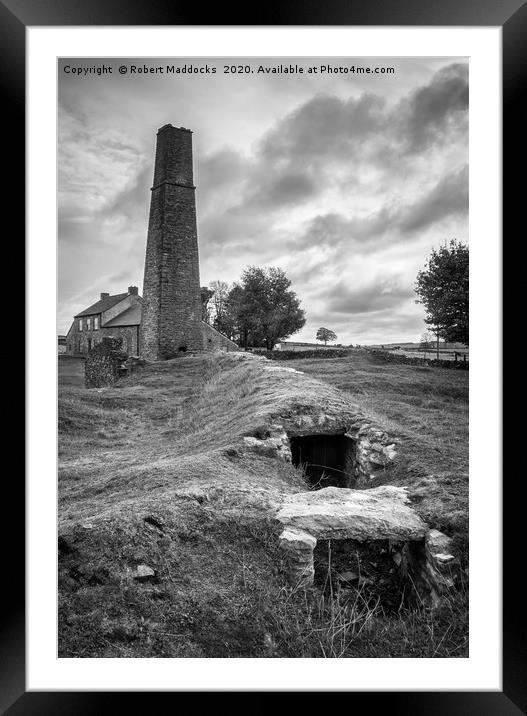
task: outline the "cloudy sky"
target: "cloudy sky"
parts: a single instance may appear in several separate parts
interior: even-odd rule
[[[157,129],[167,123],[192,129],[202,286],[215,279],[235,282],[247,265],[279,266],[285,270],[306,312],[307,324],[293,339],[313,341],[318,326],[334,329],[340,342],[360,344],[418,340],[425,329],[423,307],[415,303],[414,280],[432,248],[452,238],[468,242],[468,62],[466,58],[356,59],[206,59],[97,60],[59,61],[58,165],[59,173],[59,284],[58,333],[67,333],[73,315],[96,301],[100,292],[121,293],[130,285],[142,287],[150,192]],[[271,67],[276,65],[394,67],[395,74],[223,74],[224,63]],[[184,66],[217,67],[217,73],[120,75],[119,65]],[[64,66],[113,67],[113,74],[80,76],[65,73]]]

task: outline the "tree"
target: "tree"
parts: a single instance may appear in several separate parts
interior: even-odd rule
[[[210,281],[209,287],[212,292],[211,304],[212,324],[215,329],[231,338],[232,328],[232,321],[229,310],[228,301],[230,290],[229,284],[220,280]]]
[[[426,310],[425,324],[433,327],[435,334],[448,342],[459,342],[469,345],[469,247],[452,239],[449,243],[432,252],[424,269],[418,273],[414,289],[420,298],[415,303],[422,303]]]
[[[210,312],[209,301],[213,295],[213,291],[206,287],[201,287],[201,293],[202,315],[202,320],[207,323],[210,323]]]
[[[316,339],[320,341],[324,341],[325,346],[328,340],[330,341],[334,341],[337,339],[337,335],[333,331],[323,327],[318,329],[316,335]]]
[[[422,334],[420,345],[420,348],[426,351],[432,348],[433,340],[433,335],[428,332],[426,332]]]
[[[258,267],[250,266],[242,274],[241,282],[232,287],[227,299],[228,311],[234,323],[240,345],[253,347],[264,346],[270,351],[278,340],[283,340],[299,330],[305,323],[305,315],[295,292],[290,288],[291,282],[280,268],[271,267],[266,269]]]

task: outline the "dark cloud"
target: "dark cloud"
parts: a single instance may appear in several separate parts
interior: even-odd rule
[[[465,166],[440,180],[432,189],[425,193],[412,204],[400,206],[392,204],[363,217],[348,218],[334,212],[315,217],[310,221],[304,233],[290,240],[290,248],[327,247],[333,249],[348,247],[365,252],[370,252],[378,249],[385,243],[384,239],[389,231],[391,245],[396,241],[411,239],[415,234],[449,218],[465,216],[468,212],[468,167]]]
[[[141,220],[144,224],[147,220],[144,210],[145,197],[149,196],[153,172],[153,166],[147,165],[140,170],[120,192],[105,205],[99,213],[99,217],[109,217],[116,218],[120,217],[128,219]]]
[[[306,173],[296,172],[290,172],[272,178],[270,181],[266,179],[260,187],[239,206],[238,210],[243,212],[248,210],[263,209],[272,209],[277,210],[283,207],[300,204],[313,197],[319,193],[319,187],[314,179]]]
[[[232,185],[246,180],[247,174],[250,170],[250,161],[242,156],[240,153],[232,149],[227,148],[206,157],[197,159],[195,170],[195,182],[198,188],[199,192],[208,198],[215,192],[220,191],[224,188],[225,184]]]
[[[438,182],[435,187],[412,206],[401,212],[397,223],[400,231],[412,233],[427,228],[433,224],[452,216],[463,216],[467,214],[469,205],[468,182],[468,167],[466,165],[459,170],[448,175]]]
[[[412,167],[404,164],[408,161],[415,163],[415,152],[425,152],[457,139],[460,132],[466,130],[468,99],[468,66],[463,64],[453,64],[437,72],[428,84],[408,94],[391,108],[382,97],[369,93],[345,99],[328,95],[317,95],[281,119],[258,141],[253,157],[249,160],[233,150],[224,150],[206,158],[199,165],[200,191],[206,199],[215,192],[228,191],[229,186],[238,186],[237,201],[230,201],[225,210],[251,216],[263,209],[269,212],[278,212],[295,205],[299,206],[336,186],[342,190],[358,183],[362,168],[375,167],[384,181],[395,181],[403,174],[412,174]],[[348,229],[357,242],[381,234],[394,222],[403,228],[403,212],[396,207],[386,207],[366,217],[354,219]],[[430,208],[439,216],[441,200]]]
[[[364,94],[357,98],[341,99],[337,97],[324,95],[315,97],[282,120],[263,139],[260,146],[260,152],[263,159],[294,165],[300,162],[303,166],[315,164],[330,157],[336,160],[343,156],[352,157],[358,152],[364,141],[374,137],[384,126],[386,118],[383,112],[386,103],[383,98],[370,94]]]
[[[383,279],[377,279],[374,283],[361,287],[355,288],[347,282],[339,282],[327,295],[327,307],[329,312],[352,314],[370,313],[387,309],[394,310],[400,305],[407,302],[414,294],[413,288],[401,284],[395,279],[390,277]]]
[[[424,148],[445,139],[448,134],[453,135],[464,129],[468,120],[467,114],[469,99],[468,68],[467,64],[456,63],[439,70],[434,76],[429,84],[413,92],[410,97],[402,101],[396,111],[400,113],[402,121],[400,130],[406,137],[406,144],[411,152],[420,151]]]
[[[325,95],[316,96],[280,121],[261,141],[259,154],[263,160],[279,161],[284,166],[316,167],[322,160],[327,167],[327,161],[340,163],[352,160],[374,159],[382,165],[387,153],[399,156],[407,151],[413,153],[435,143],[440,144],[466,128],[468,104],[468,65],[457,63],[439,70],[428,84],[410,93],[393,107],[389,107],[382,97],[369,93],[346,99]]]
[[[185,115],[181,121],[168,104],[160,117],[160,92],[150,81],[128,98],[123,111],[112,96],[103,94],[98,102],[79,93],[74,82],[60,107],[60,178],[59,235],[62,247],[61,293],[70,304],[65,317],[84,307],[100,289],[118,293],[141,280],[153,165],[153,128],[174,120],[194,128],[199,246],[203,279],[235,280],[246,264],[275,265],[282,261],[307,311],[309,336],[315,321],[351,336],[361,334],[376,342],[391,334],[419,336],[422,311],[413,304],[412,278],[443,229],[457,228],[468,212],[467,128],[468,114],[468,64],[455,63],[431,75],[429,63],[418,63],[418,73],[408,74],[408,61],[399,61],[406,74],[402,86],[373,81],[304,85],[293,93],[285,92],[283,82],[260,87],[256,95],[252,81],[221,103],[183,84]],[[90,277],[84,296],[79,294],[78,275]],[[371,280],[388,267],[395,275]],[[431,78],[416,88],[416,76]],[[211,103],[221,110],[211,119]],[[335,94],[319,93],[329,86]]]

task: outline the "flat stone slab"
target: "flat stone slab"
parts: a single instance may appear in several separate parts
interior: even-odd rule
[[[291,495],[275,516],[286,530],[308,534],[316,539],[353,539],[361,542],[385,539],[404,542],[424,539],[428,531],[428,527],[412,508],[405,487],[384,486],[365,490],[329,487],[318,490]]]

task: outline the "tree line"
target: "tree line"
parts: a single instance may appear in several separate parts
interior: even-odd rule
[[[275,267],[263,268],[249,265],[244,271],[239,282],[235,282],[231,285],[221,280],[212,281],[207,288],[202,289],[203,319],[217,330],[243,347],[263,347],[270,351],[278,341],[284,340],[302,328],[306,322],[305,313],[296,294],[291,288],[291,283],[282,269]]]
[[[244,348],[261,347],[271,351],[275,344],[288,338],[302,328],[306,322],[305,312],[298,297],[291,287],[291,282],[281,268],[249,266],[243,272],[240,280],[230,285],[226,281],[216,280],[202,288],[202,318],[220,332]],[[468,246],[452,239],[438,249],[434,249],[423,269],[418,273],[414,287],[418,297],[416,302],[423,304],[426,312],[425,322],[437,339],[442,338],[445,342],[469,344],[469,255]],[[331,330],[322,326],[316,333],[316,339],[324,342],[337,340],[337,335]],[[431,337],[426,333],[421,343],[431,343]]]

